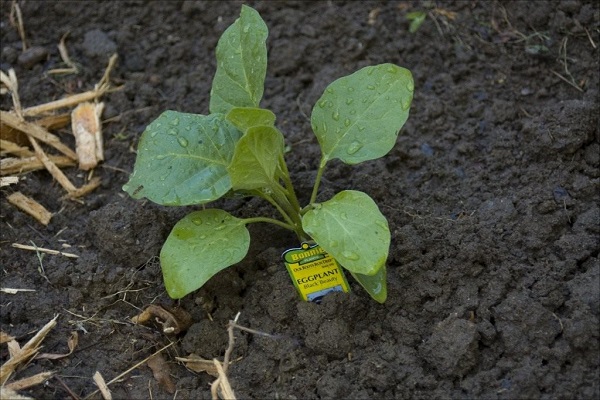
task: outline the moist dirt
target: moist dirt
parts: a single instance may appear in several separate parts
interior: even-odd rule
[[[145,363],[109,386],[115,399],[209,399],[212,376],[188,370],[174,358],[194,353],[209,359],[223,357],[227,344],[227,322],[240,312],[239,324],[274,336],[238,331],[228,378],[238,398],[320,399],[363,398],[563,398],[598,399],[599,393],[600,246],[598,88],[599,7],[594,1],[509,2],[475,1],[438,2],[303,1],[109,1],[103,2],[19,1],[29,46],[41,46],[41,53],[23,55],[19,33],[10,22],[11,1],[1,1],[1,68],[15,68],[22,105],[28,107],[93,88],[114,52],[120,56],[111,83],[121,89],[104,96],[105,162],[93,171],[103,184],[80,202],[60,200],[65,193],[45,170],[27,174],[18,185],[1,188],[1,287],[35,290],[16,294],[0,293],[1,328],[23,343],[58,313],[57,327],[44,340],[44,353],[66,353],[70,331],[79,332],[79,345],[71,355],[59,360],[36,359],[17,373],[16,379],[47,370],[57,373],[48,382],[21,392],[39,399],[83,398],[97,389],[91,377],[99,370],[107,382],[169,343],[175,343],[163,353],[174,388],[159,384]],[[263,107],[273,110],[291,151],[285,155],[302,203],[307,202],[318,165],[319,147],[310,127],[310,111],[327,84],[362,67],[389,61],[410,69],[415,77],[415,94],[409,119],[392,151],[382,159],[351,166],[333,162],[325,173],[318,200],[325,200],[341,189],[357,189],[373,197],[388,220],[393,237],[388,260],[388,300],[382,305],[375,302],[348,276],[353,291],[327,295],[321,304],[301,302],[279,257],[285,249],[299,245],[293,234],[273,225],[251,225],[251,251],[241,263],[218,274],[203,288],[176,302],[166,296],[157,255],[173,224],[194,208],[175,209],[130,199],[121,189],[133,168],[136,146],[144,127],[166,109],[208,114],[209,92],[215,68],[214,49],[223,30],[237,18],[243,2],[258,10],[269,27],[269,61]],[[181,307],[192,315],[192,327],[175,337],[167,337],[157,327],[136,325],[129,320],[150,303]],[[17,190],[38,201],[55,214],[47,228],[11,206],[5,198]],[[213,204],[241,217],[277,214],[263,201],[229,199]],[[68,31],[67,48],[81,72],[65,76],[49,75],[46,71],[62,66],[57,44]],[[73,252],[80,258],[38,254],[11,247],[12,242]],[[408,12],[425,11],[428,17],[414,33],[409,32]],[[88,178],[88,174],[71,167],[64,172],[79,186]],[[74,146],[68,128],[58,133],[64,142]],[[13,107],[7,94],[0,99],[3,111]],[[0,358],[9,358],[5,344]]]

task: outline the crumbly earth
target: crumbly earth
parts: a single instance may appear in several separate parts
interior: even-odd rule
[[[58,313],[57,327],[45,339],[43,352],[66,353],[69,332],[79,331],[79,345],[72,355],[59,360],[33,360],[16,378],[54,370],[59,377],[21,393],[39,398],[71,398],[65,387],[82,398],[97,389],[91,377],[99,370],[107,382],[167,344],[175,343],[163,353],[179,399],[210,398],[211,375],[189,371],[174,358],[194,353],[207,358],[222,358],[227,345],[227,322],[241,311],[239,324],[276,337],[237,331],[229,380],[238,398],[318,399],[323,398],[573,398],[599,398],[600,234],[598,87],[599,7],[592,1],[501,2],[483,1],[429,2],[317,1],[196,1],[20,2],[28,45],[43,47],[42,57],[22,53],[19,35],[9,18],[11,1],[1,0],[1,68],[16,70],[22,105],[31,106],[93,88],[114,51],[120,56],[111,82],[121,89],[105,96],[104,128],[106,161],[94,171],[103,184],[80,203],[60,199],[65,193],[46,171],[30,173],[17,186],[1,188],[1,287],[36,290],[0,296],[2,330],[24,342]],[[293,234],[271,225],[253,225],[251,250],[243,261],[217,275],[205,287],[176,303],[166,295],[156,255],[174,223],[195,208],[175,209],[132,200],[121,189],[133,167],[135,146],[145,126],[166,109],[207,114],[210,88],[215,68],[214,50],[221,33],[238,16],[242,2],[257,8],[269,27],[269,62],[263,106],[272,109],[291,149],[286,158],[302,201],[307,202],[318,163],[319,149],[309,123],[310,110],[328,83],[367,65],[391,62],[411,69],[416,83],[411,115],[394,148],[385,158],[352,166],[334,163],[326,170],[319,199],[326,200],[339,190],[352,188],[371,194],[390,223],[392,239],[388,262],[388,301],[377,305],[350,277],[352,292],[327,295],[321,305],[300,301],[279,257],[283,251],[298,244]],[[148,304],[178,305],[191,314],[193,324],[187,332],[169,338],[155,327],[134,325],[129,320]],[[175,398],[144,363],[110,386],[115,399]],[[39,201],[55,214],[46,228],[8,204],[6,196],[17,190]],[[269,205],[257,200],[220,200],[214,204],[238,216],[275,215]],[[67,49],[82,71],[75,75],[47,75],[47,70],[62,66],[56,45],[67,31]],[[76,259],[15,249],[11,243],[33,244],[78,254]],[[425,11],[428,16],[416,32],[409,33],[408,12]],[[73,168],[64,171],[79,186],[89,175]],[[72,146],[74,142],[67,129],[57,133]],[[11,108],[10,96],[1,97],[2,110]],[[6,361],[9,352],[3,344],[1,358]]]

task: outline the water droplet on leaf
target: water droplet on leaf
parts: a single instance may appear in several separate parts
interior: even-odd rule
[[[411,91],[409,92],[414,92],[414,83],[411,79],[407,84],[406,86],[407,90]]]
[[[318,104],[320,108],[324,108],[326,106],[327,102],[326,100],[320,100]]]
[[[347,98],[345,102],[346,102],[346,105],[348,105],[352,104],[354,100],[351,98]]]
[[[333,111],[332,118],[336,121],[338,121],[340,117],[340,116],[339,112],[335,111],[334,113]]]
[[[150,137],[153,138],[158,134],[158,132],[156,129],[155,131],[151,131],[150,133]]]
[[[402,100],[402,109],[404,110],[408,110],[410,106],[410,99],[408,98],[406,98]]]
[[[363,144],[362,143],[358,141],[353,141],[349,146],[347,150],[348,155],[352,155],[359,151],[363,146]]]
[[[370,90],[374,90],[375,88],[375,86],[373,85],[369,85],[366,87]]]
[[[351,125],[351,120],[347,118],[344,121],[344,125],[347,127]]]
[[[188,147],[189,143],[188,140],[183,137],[178,137],[177,139],[179,143],[182,147]]]
[[[356,253],[352,251],[347,251],[349,250],[342,252],[342,256],[349,260],[356,261],[360,259],[360,256]]]
[[[192,219],[192,223],[194,223],[196,225],[201,225],[202,223],[202,219],[199,217],[195,217],[193,218]]]

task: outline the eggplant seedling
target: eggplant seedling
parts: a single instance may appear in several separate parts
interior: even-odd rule
[[[221,36],[216,49],[217,67],[210,94],[210,115],[165,111],[145,129],[140,138],[134,170],[123,189],[135,199],[146,198],[160,205],[175,206],[203,205],[229,195],[257,196],[269,202],[281,215],[280,219],[262,216],[238,218],[221,209],[204,209],[192,212],[175,225],[161,249],[160,260],[166,289],[171,298],[178,299],[200,288],[216,273],[242,260],[248,252],[250,240],[247,224],[267,222],[295,232],[299,240],[316,242],[356,279],[377,302],[386,300],[386,263],[391,239],[388,223],[373,200],[365,193],[352,190],[341,191],[327,201],[316,203],[319,186],[327,163],[335,158],[352,165],[385,156],[395,144],[399,131],[408,118],[414,87],[410,70],[389,63],[365,67],[330,84],[312,109],[311,125],[321,147],[321,157],[309,204],[300,206],[284,157],[284,137],[275,124],[275,114],[258,106],[263,95],[267,64],[267,26],[255,10],[243,4],[239,18]]]

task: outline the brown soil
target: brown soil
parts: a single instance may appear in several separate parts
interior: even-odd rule
[[[349,2],[249,1],[269,25],[269,65],[263,106],[273,110],[292,150],[286,157],[294,180],[306,203],[317,167],[319,150],[306,116],[328,82],[365,66],[389,61],[411,69],[415,78],[415,94],[410,117],[394,149],[385,158],[352,167],[334,163],[326,172],[320,198],[325,200],[340,189],[358,189],[371,195],[389,220],[393,238],[388,263],[388,301],[378,305],[352,280],[353,292],[331,294],[319,305],[300,301],[279,258],[283,250],[297,245],[293,234],[269,225],[251,226],[252,246],[243,262],[217,275],[207,286],[178,303],[193,316],[193,324],[165,353],[180,399],[210,398],[210,375],[188,371],[173,358],[193,352],[207,358],[222,358],[227,344],[226,323],[241,310],[240,325],[277,335],[276,339],[238,331],[229,376],[238,398],[502,398],[599,398],[600,236],[600,135],[598,125],[598,84],[599,6],[593,1],[535,2],[456,1],[431,8],[431,2]],[[166,294],[156,256],[173,223],[194,208],[174,209],[132,200],[121,189],[133,167],[135,146],[145,126],[166,109],[207,114],[210,87],[215,68],[214,49],[221,33],[238,16],[242,2],[169,1],[56,2],[20,1],[29,44],[46,48],[48,56],[31,65],[19,61],[22,41],[9,21],[10,1],[1,1],[1,68],[16,68],[22,102],[26,107],[92,88],[100,78],[111,53],[120,54],[112,82],[124,88],[105,97],[105,163],[94,171],[104,184],[80,203],[59,200],[64,193],[47,172],[30,173],[22,183],[1,190],[1,287],[36,289],[14,295],[0,293],[2,329],[23,341],[58,313],[58,324],[44,342],[46,352],[65,353],[69,331],[79,331],[80,345],[72,355],[60,360],[35,360],[16,377],[52,370],[79,397],[96,390],[92,377],[96,370],[109,380],[172,341],[155,328],[133,325],[129,319],[150,303],[176,305]],[[110,387],[116,399],[172,398],[144,364]],[[47,229],[9,205],[5,198],[16,189],[36,199],[55,214]],[[83,68],[80,75],[49,76],[44,72],[61,64],[56,46],[65,32],[71,57]],[[274,212],[262,201],[222,200],[215,204],[240,217]],[[71,398],[57,378],[23,393],[39,398]],[[40,260],[35,253],[10,247],[15,242],[60,250],[67,243],[78,260],[48,254]],[[431,12],[421,27],[411,35],[406,13],[419,10]],[[87,175],[73,168],[65,171],[73,181],[82,184]],[[2,96],[1,109],[11,108],[10,96]],[[66,130],[60,136],[72,145],[73,141]],[[2,361],[9,356],[2,346]],[[47,279],[38,271],[42,263]]]

